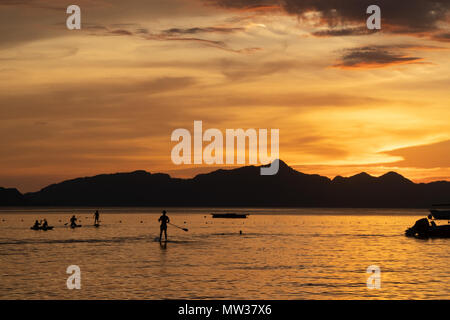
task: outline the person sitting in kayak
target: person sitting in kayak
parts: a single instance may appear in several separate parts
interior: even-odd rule
[[[95,218],[94,222],[94,226],[96,224],[99,224],[99,212],[97,209],[96,212],[94,214],[94,218]]]
[[[48,224],[46,219],[44,219],[44,221],[42,225],[42,228],[45,229],[48,227]]]
[[[71,224],[71,227],[76,227],[77,225],[76,226],[77,217],[76,219],[75,215],[73,215],[70,220]]]
[[[40,222],[37,220],[36,220],[33,226],[34,229],[39,229],[40,227]]]
[[[161,242],[162,238],[162,234],[164,231],[165,237],[166,242],[167,240],[167,224],[170,223],[170,219],[169,218],[166,214],[166,211],[164,210],[162,211],[162,215],[158,220],[160,223],[161,221],[160,230],[160,234],[159,241]]]

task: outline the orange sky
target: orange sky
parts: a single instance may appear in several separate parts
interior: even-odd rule
[[[174,143],[169,140],[175,128],[193,129],[193,120],[203,120],[203,128],[275,128],[280,129],[280,158],[300,171],[330,176],[349,175],[364,171],[377,175],[394,170],[415,181],[450,180],[449,38],[449,1],[378,1],[382,11],[382,31],[374,33],[365,29],[365,1],[347,1],[340,7],[332,7],[335,1],[319,0],[315,1],[288,0],[282,5],[277,0],[174,0],[156,1],[80,0],[75,2],[82,9],[82,30],[68,31],[65,26],[65,7],[74,3],[47,0],[7,1],[0,2],[0,187],[17,187],[21,191],[35,191],[51,183],[80,176],[141,169],[184,177],[217,167],[174,166],[169,156]],[[429,5],[439,3],[440,11]]]

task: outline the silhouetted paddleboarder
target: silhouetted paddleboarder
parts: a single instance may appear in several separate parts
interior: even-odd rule
[[[95,218],[94,222],[94,226],[95,225],[99,224],[99,212],[97,209],[96,212],[94,214],[94,220]]]
[[[170,221],[169,217],[166,215],[166,211],[164,210],[162,211],[162,215],[158,220],[160,223],[161,221],[160,230],[160,235],[159,240],[161,243],[162,239],[162,234],[164,231],[165,237],[166,242],[167,240],[167,225]]]

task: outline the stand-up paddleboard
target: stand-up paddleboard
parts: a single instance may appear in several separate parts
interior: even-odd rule
[[[167,240],[166,241],[163,237],[160,242],[160,238],[159,237],[155,237],[154,240],[154,242],[166,243],[171,241]]]
[[[171,243],[176,244],[184,244],[192,242],[193,241],[185,240],[165,240],[164,238],[160,241],[159,242],[159,237],[155,237],[153,241],[154,242],[160,243],[163,244]]]
[[[82,227],[82,225],[70,225],[70,229],[71,227],[72,229]]]
[[[94,227],[98,228],[99,226],[100,228],[100,224],[94,224]]]

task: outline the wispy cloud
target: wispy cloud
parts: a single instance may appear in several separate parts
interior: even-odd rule
[[[435,50],[445,49],[440,47],[428,46],[406,45],[377,45],[373,46],[367,46],[345,49],[339,62],[333,65],[333,67],[347,69],[354,69],[358,68],[362,69],[387,67],[402,64],[410,64],[425,63],[423,57],[412,56],[404,51]]]
[[[230,27],[205,27],[183,28],[173,28],[151,33],[148,29],[139,26],[132,29],[116,29],[111,26],[96,25],[90,25],[86,28],[91,35],[104,36],[133,36],[138,37],[144,40],[165,41],[180,41],[197,43],[204,46],[211,47],[235,53],[250,54],[262,50],[262,48],[258,47],[233,48],[224,41],[220,40],[209,39],[198,37],[192,35],[208,33],[217,33],[221,34],[226,33],[231,33],[245,30],[245,28],[238,27],[234,28]]]
[[[352,36],[367,35],[379,32],[378,30],[370,30],[368,29],[364,26],[360,27],[356,27],[338,28],[328,28],[314,32],[312,34],[313,36],[320,37],[347,36]]]
[[[407,166],[414,167],[425,168],[448,167],[450,162],[450,140],[447,140],[439,142],[425,145],[414,146],[383,152],[389,155],[398,156],[402,157],[404,159],[394,164],[400,166]]]
[[[169,35],[197,34],[202,33],[232,33],[245,30],[245,28],[239,27],[195,27],[193,28],[173,28],[165,30],[162,33]]]

